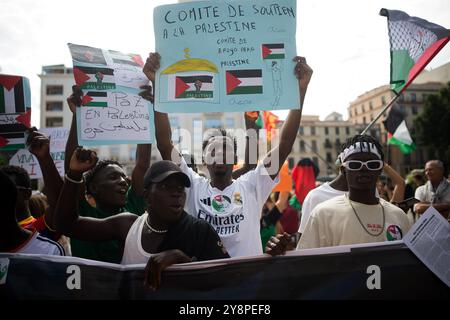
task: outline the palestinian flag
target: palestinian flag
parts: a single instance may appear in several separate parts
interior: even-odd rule
[[[74,66],[73,71],[76,84],[82,88],[80,89],[108,90],[116,88],[114,76],[114,70],[109,68],[87,67],[78,66]]]
[[[263,88],[262,69],[252,69],[250,70],[230,70],[226,71],[226,89],[228,95],[243,94],[263,94]]]
[[[82,105],[88,107],[108,107],[108,95],[109,93],[105,91],[88,91],[82,98]]]
[[[262,53],[262,58],[265,59],[285,59],[285,51],[284,44],[263,44],[261,45]]]
[[[68,45],[71,52],[72,58],[75,61],[86,63],[95,64],[107,65],[102,49],[86,46],[73,44],[69,43]]]
[[[398,94],[402,92],[415,78],[445,45],[450,39],[450,30],[416,17],[411,17],[402,11],[381,9],[380,15],[387,16],[390,42],[391,60],[391,75],[390,79],[391,89]]]
[[[412,139],[404,119],[404,115],[401,111],[397,106],[393,106],[389,113],[388,118],[384,121],[384,125],[388,133],[388,144],[392,144],[397,145],[400,149],[403,154],[408,154],[415,150],[416,146]]]
[[[196,76],[175,76],[175,99],[184,99],[188,98],[201,99],[212,99],[214,90],[213,76],[203,75]]]
[[[114,64],[119,64],[133,66],[137,67],[142,68],[144,65],[143,61],[140,55],[134,54],[124,54],[120,52],[111,50],[109,50],[109,53],[111,57]]]
[[[20,76],[0,75],[0,114],[9,114],[24,113],[27,111],[26,109],[31,107],[30,88],[28,79]]]

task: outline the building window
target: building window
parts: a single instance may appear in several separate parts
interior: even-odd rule
[[[229,129],[230,128],[234,128],[235,126],[235,119],[233,118],[225,118],[225,128]]]
[[[313,126],[311,126],[310,131],[311,135],[315,135],[316,133],[315,127]]]
[[[332,163],[332,156],[330,152],[327,152],[326,155],[326,161],[330,163],[331,161]]]
[[[325,148],[332,148],[332,145],[329,139],[327,137],[325,140],[325,145],[324,143]]]
[[[418,114],[418,110],[416,105],[413,105],[412,108],[412,113],[413,115],[417,115]]]
[[[386,101],[385,96],[383,96],[382,95],[381,100],[383,107],[386,103]]]
[[[366,118],[364,115],[362,119],[363,119],[363,124],[366,124]]]
[[[46,86],[46,94],[49,95],[62,95],[63,93],[63,86],[59,85],[50,85]]]
[[[328,135],[329,133],[329,128],[327,127],[325,127],[325,135]]]
[[[299,144],[300,152],[305,152],[305,144],[303,140],[300,140]]]
[[[361,107],[362,113],[365,113],[365,108],[364,103]]]
[[[46,127],[62,127],[63,125],[63,118],[61,117],[47,117],[46,120]]]
[[[412,104],[413,102],[414,104],[417,100],[416,94],[415,93],[411,93],[410,96]]]
[[[373,121],[374,117],[372,113],[370,116],[370,121]]]
[[[370,110],[373,110],[373,104],[371,100],[369,103],[369,106]]]
[[[63,102],[61,101],[47,101],[46,104],[46,110],[49,111],[63,111]]]
[[[340,130],[339,127],[335,127],[335,134],[338,135],[340,134]]]
[[[311,145],[312,151],[317,152],[317,144],[316,140],[312,140],[311,143]]]
[[[350,135],[350,128],[349,127],[345,127],[345,129],[346,135]]]
[[[301,126],[299,128],[299,134],[302,135],[304,134],[304,128],[305,127]]]
[[[216,128],[220,128],[221,126],[221,120],[216,118],[208,118],[210,119],[205,119],[204,124],[205,129]]]

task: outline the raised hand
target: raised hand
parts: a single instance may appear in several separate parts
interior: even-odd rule
[[[38,132],[36,128],[34,127],[29,129],[29,135],[27,139],[27,143],[28,149],[34,156],[39,159],[43,159],[45,157],[50,155],[49,150],[50,141],[49,138],[42,133]]]
[[[292,60],[297,63],[294,69],[294,73],[296,76],[299,82],[299,88],[305,90],[307,87],[311,78],[313,71],[308,65],[305,58],[303,57],[297,56]]]
[[[155,75],[156,71],[160,68],[160,62],[161,56],[157,53],[150,53],[148,58],[147,59],[143,69],[143,72],[152,83],[154,84],[155,80]]]
[[[91,169],[97,164],[98,158],[95,152],[91,150],[87,149],[83,149],[82,147],[78,147],[73,154],[70,161],[69,168],[72,172],[81,174]]]
[[[286,253],[287,247],[290,241],[290,236],[288,233],[284,232],[283,234],[279,234],[274,237],[273,235],[267,243],[265,250],[265,252],[273,256],[279,255],[283,255]]]
[[[186,263],[192,260],[180,250],[176,249],[174,250],[169,250],[153,255],[150,257],[145,269],[144,281],[144,285],[149,288],[155,290],[159,288],[161,284],[161,272],[171,265],[179,263]]]
[[[81,106],[82,102],[82,98],[83,94],[81,88],[78,86],[74,85],[73,87],[72,85],[72,94],[67,98],[67,102],[72,113],[75,114],[76,112],[76,108],[77,106]]]

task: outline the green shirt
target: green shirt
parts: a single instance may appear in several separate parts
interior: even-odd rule
[[[120,242],[115,240],[111,241],[95,242],[82,241],[71,237],[71,245],[72,255],[78,257],[88,259],[114,263],[120,263],[122,256],[122,246]],[[120,209],[120,212],[128,212],[136,214],[140,216],[146,211],[146,203],[143,197],[137,195],[131,187],[127,190],[126,199],[126,203],[124,207]],[[78,211],[79,215],[85,217],[91,217],[101,219],[103,219],[113,215],[102,211],[97,208],[91,206],[84,198],[79,204]]]

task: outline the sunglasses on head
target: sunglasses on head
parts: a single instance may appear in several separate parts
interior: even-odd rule
[[[357,171],[362,169],[363,165],[369,170],[375,171],[383,168],[384,164],[382,160],[370,160],[365,162],[357,160],[351,160],[347,161],[344,161],[342,165],[349,170],[353,171]]]

